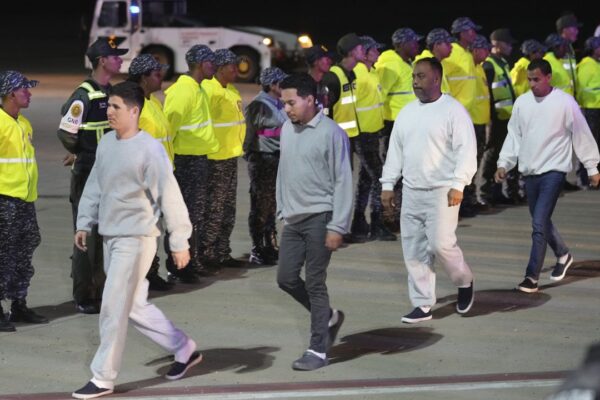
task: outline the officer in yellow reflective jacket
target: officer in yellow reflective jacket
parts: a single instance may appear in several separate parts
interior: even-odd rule
[[[588,38],[585,42],[585,47],[586,55],[577,66],[577,81],[578,93],[577,99],[581,107],[584,115],[597,144],[600,148],[600,37],[595,36]],[[579,180],[579,185],[587,187],[589,182],[586,169],[580,165],[578,172]]]
[[[12,300],[10,315],[8,319],[0,304],[0,332],[8,332],[17,330],[11,322],[48,323],[47,319],[27,307],[26,300],[31,279],[34,273],[32,258],[34,251],[40,243],[40,236],[34,203],[37,198],[37,188],[38,172],[32,140],[32,128],[28,120],[19,111],[29,106],[31,97],[30,89],[37,85],[38,81],[28,79],[17,71],[0,71],[0,98],[2,103],[0,109],[0,300]]]
[[[573,45],[576,41],[578,36],[579,30],[582,26],[578,21],[575,15],[571,14],[566,14],[557,19],[556,24],[557,33],[567,42],[567,50],[565,54],[560,60],[564,68],[567,72],[573,84],[573,94],[577,99],[578,89],[576,78],[576,57]]]
[[[216,72],[213,78],[202,82],[202,88],[206,91],[209,102],[209,108],[216,137],[219,144],[219,150],[208,155],[208,165],[209,171],[207,183],[209,203],[206,212],[205,231],[202,247],[204,251],[201,255],[204,263],[214,269],[219,269],[225,267],[240,267],[246,264],[231,257],[230,237],[235,224],[238,159],[243,153],[243,147],[246,131],[246,127],[241,96],[233,84],[237,77],[238,56],[229,49],[220,49],[215,51],[215,60]]]
[[[511,70],[510,75],[516,98],[530,90],[527,75],[527,67],[532,60],[541,58],[544,56],[546,49],[540,42],[534,39],[528,39],[523,42],[520,48],[523,55],[514,65]]]
[[[546,38],[544,43],[548,50],[543,58],[551,64],[552,72],[551,85],[562,90],[571,95],[574,95],[574,84],[572,78],[569,73],[564,67],[562,59],[567,53],[569,44],[566,39],[563,38],[558,35],[553,33]]]
[[[188,66],[188,72],[180,76],[177,81],[165,91],[164,112],[170,124],[173,137],[175,176],[178,182],[192,222],[192,235],[190,239],[191,262],[184,269],[178,270],[167,250],[167,268],[172,279],[188,283],[195,283],[199,281],[198,274],[210,276],[210,271],[201,264],[200,256],[205,251],[202,247],[205,224],[206,209],[209,201],[207,184],[209,165],[207,155],[218,151],[220,147],[212,124],[206,92],[201,86],[202,81],[213,77],[215,70],[214,64],[215,56],[213,51],[205,45],[193,45],[185,55]]]
[[[426,46],[428,47],[415,57],[413,64],[423,58],[432,57],[436,58],[440,62],[450,56],[452,49],[452,44],[455,40],[444,28],[434,28],[426,35]],[[442,93],[449,94],[450,92],[450,88],[447,80],[445,70],[442,75],[441,89]]]
[[[162,144],[172,164],[174,155],[171,127],[169,122],[162,108],[162,104],[159,99],[155,97],[153,93],[160,90],[162,86],[164,71],[170,66],[161,64],[150,54],[141,54],[133,59],[129,68],[129,75],[128,80],[136,83],[143,89],[145,98],[144,103],[139,120],[139,128],[153,136],[158,141]],[[149,290],[165,291],[171,289],[172,284],[164,280],[158,273],[160,262],[158,255],[155,255],[154,259],[146,277],[149,282]]]

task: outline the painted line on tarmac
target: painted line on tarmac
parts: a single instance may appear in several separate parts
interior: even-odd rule
[[[196,398],[204,400],[218,399],[227,400],[304,398],[361,396],[427,392],[483,390],[545,387],[558,386],[570,371],[548,371],[546,372],[512,373],[403,378],[297,382],[288,382],[230,385],[163,387],[153,385],[149,387],[130,390],[124,389],[127,385],[117,386],[116,391],[110,398],[119,399],[141,398],[147,400],[172,400],[188,398]],[[28,394],[0,395],[0,400],[56,400],[71,397],[66,393],[36,393]]]

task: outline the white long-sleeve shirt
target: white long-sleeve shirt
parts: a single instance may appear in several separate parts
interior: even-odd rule
[[[118,139],[114,130],[104,135],[98,146],[95,162],[84,189],[78,208],[77,230],[90,232],[93,225],[98,224],[99,234],[107,236],[160,236],[158,222],[162,212],[167,230],[170,234],[170,246],[172,251],[181,251],[189,248],[188,242],[192,229],[187,209],[178,185],[174,177],[168,156],[163,146],[149,134],[143,131],[128,139]]]
[[[412,189],[429,189],[448,187],[461,191],[470,183],[477,169],[476,152],[476,141],[473,124],[468,113],[460,103],[449,95],[444,94],[437,100],[430,103],[423,103],[418,100],[411,102],[400,111],[393,126],[388,152],[381,179],[382,190],[392,190],[399,178],[403,176],[403,184]]]
[[[537,175],[552,171],[569,172],[572,167],[572,156],[573,150],[586,169],[590,176],[598,173],[597,167],[600,157],[597,145],[586,121],[573,97],[559,89],[554,88],[546,97],[535,97],[531,91],[527,92],[516,100],[508,126],[508,133],[499,156],[497,166],[510,171],[518,162],[518,169],[524,175]]]

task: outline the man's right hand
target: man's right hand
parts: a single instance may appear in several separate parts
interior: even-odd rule
[[[506,178],[506,169],[502,167],[498,168],[494,176],[494,178],[496,183],[500,183],[504,181]]]
[[[70,153],[66,154],[68,155],[65,155],[62,161],[64,166],[69,166],[73,165],[74,162],[76,157],[74,154]]]
[[[177,269],[181,269],[185,268],[188,264],[190,260],[190,254],[189,249],[185,249],[187,250],[179,251],[172,251],[171,253],[174,263],[177,268]]]
[[[395,201],[395,195],[394,191],[384,190],[383,190],[381,194],[381,199],[382,205],[384,209],[384,214],[389,215],[393,214],[395,210],[396,206]]]
[[[87,251],[87,247],[86,242],[88,233],[85,231],[77,231],[75,234],[74,238],[75,246],[82,251]]]

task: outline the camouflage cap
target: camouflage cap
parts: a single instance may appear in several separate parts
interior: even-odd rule
[[[277,67],[268,67],[263,70],[260,75],[259,80],[262,85],[269,85],[278,83],[285,79],[288,75],[279,68]]]
[[[371,36],[365,36],[367,35],[363,36],[358,37],[362,43],[365,50],[366,51],[368,51],[373,48],[380,49],[384,48],[386,46],[385,45],[374,40]]]
[[[235,53],[228,49],[219,49],[214,52],[215,57],[214,64],[219,67],[229,64],[235,64],[237,65],[239,61],[238,57]]]
[[[549,48],[553,48],[558,47],[564,44],[568,44],[568,42],[566,39],[555,33],[551,33],[553,34],[548,35],[544,42],[545,46]]]
[[[328,57],[332,59],[334,58],[334,54],[330,51],[323,45],[315,45],[309,48],[304,49],[304,55],[306,62],[310,65],[314,64],[318,60],[324,57]]]
[[[492,47],[490,43],[485,36],[481,35],[478,34],[471,45],[470,46],[471,49],[484,49],[491,50]]]
[[[185,59],[188,64],[198,64],[206,61],[213,62],[215,61],[215,54],[208,46],[204,45],[194,45],[186,52]]]
[[[438,43],[451,43],[455,41],[454,37],[446,30],[442,28],[435,28],[430,31],[427,35],[426,40],[426,45],[431,46]]]
[[[481,29],[481,26],[475,24],[470,18],[466,17],[460,17],[455,19],[452,23],[451,28],[451,33],[456,34],[467,30],[472,29],[477,31]]]
[[[494,30],[490,35],[490,40],[499,41],[506,43],[511,44],[517,43],[517,40],[514,39],[509,29],[507,28],[501,28]]]
[[[150,54],[141,54],[133,59],[131,63],[128,71],[129,75],[141,75],[147,72],[157,70],[168,69],[170,65],[161,64]]]
[[[130,50],[126,49],[119,49],[113,39],[105,38],[98,38],[94,43],[90,45],[86,52],[87,57],[91,61],[93,61],[100,57],[105,57],[113,55],[119,56],[125,54]]]
[[[413,41],[420,41],[424,37],[416,33],[410,28],[398,28],[392,35],[391,39],[393,44],[400,43],[405,43]]]
[[[563,29],[571,27],[578,27],[578,28],[583,26],[583,24],[579,23],[575,15],[571,14],[567,14],[569,15],[564,15],[557,19],[556,24],[556,28],[558,33],[561,33]]]
[[[24,88],[32,88],[38,85],[39,81],[35,80],[30,80],[20,73],[12,70],[0,72],[0,97],[3,97],[19,89]]]
[[[585,49],[594,51],[595,50],[600,47],[600,37],[598,36],[593,36],[586,39],[586,40],[584,45]]]
[[[547,50],[545,46],[541,43],[538,41],[534,39],[528,39],[523,42],[520,47],[521,51],[524,55],[530,55],[534,53],[539,52],[543,53]]]

